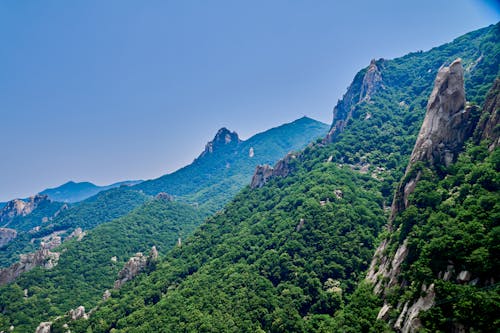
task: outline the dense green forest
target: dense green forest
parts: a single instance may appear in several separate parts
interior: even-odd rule
[[[99,194],[73,205],[49,223],[41,223],[42,217],[51,216],[62,204],[50,203],[51,211],[46,203],[29,215],[16,217],[12,228],[18,229],[18,237],[0,250],[0,267],[6,267],[19,260],[19,254],[33,252],[38,248],[41,238],[57,231],[65,231],[62,236],[68,235],[75,229],[79,227],[86,231],[100,224],[122,216],[144,203],[152,195],[165,192],[176,196],[176,200],[191,203],[214,212],[220,208],[248,183],[256,165],[263,163],[273,164],[286,153],[303,147],[312,140],[324,135],[328,129],[327,125],[309,118],[304,117],[291,123],[280,126],[258,134],[245,141],[239,141],[232,145],[219,147],[211,154],[201,156],[191,164],[171,174],[133,186],[123,186],[98,193]],[[85,186],[85,183],[75,184],[68,183],[61,187],[66,190],[61,194],[68,196],[71,188]],[[19,232],[26,231],[36,226],[41,226],[37,232]],[[249,157],[249,151],[251,147],[255,155]],[[96,190],[91,183],[90,190]]]
[[[418,52],[393,60],[379,60],[375,62],[382,79],[380,87],[367,99],[359,98],[368,68],[359,72],[340,105],[348,105],[336,115],[347,120],[347,126],[328,143],[321,139],[307,146],[288,166],[292,171],[289,176],[272,178],[263,188],[251,189],[247,187],[220,211],[207,219],[191,236],[183,237],[182,246],[167,250],[175,243],[180,231],[167,226],[186,226],[182,231],[186,236],[200,222],[204,212],[213,210],[217,203],[198,208],[155,201],[147,204],[127,216],[96,227],[80,242],[73,241],[62,245],[67,249],[56,268],[48,271],[37,269],[0,290],[0,330],[13,325],[14,331],[33,330],[39,322],[50,320],[79,305],[96,308],[88,320],[69,321],[63,317],[53,324],[53,332],[64,332],[63,324],[68,324],[72,332],[201,332],[294,332],[361,332],[389,330],[387,323],[374,320],[383,301],[372,293],[371,286],[362,282],[376,245],[388,235],[383,232],[387,217],[387,209],[397,184],[402,176],[417,135],[436,73],[441,66],[460,56],[466,69],[467,99],[480,105],[499,70],[499,24],[465,35],[450,43],[426,52]],[[408,212],[405,232],[414,236],[408,279],[433,279],[432,256],[442,243],[450,247],[442,252],[442,261],[455,250],[453,240],[463,236],[465,225],[455,228],[453,221],[462,223],[480,219],[484,228],[482,241],[467,243],[471,252],[459,257],[456,265],[475,265],[487,275],[497,268],[493,265],[481,267],[481,261],[497,253],[495,214],[483,219],[479,213],[498,214],[498,187],[491,187],[490,181],[498,182],[498,152],[489,156],[484,148],[473,146],[449,172],[450,177],[435,178],[432,169],[414,194],[415,208]],[[118,290],[106,302],[98,302],[103,291],[110,286],[119,269],[108,261],[115,251],[122,251],[121,264],[135,251],[146,251],[157,232],[162,238],[161,252],[166,254],[158,264]],[[436,285],[437,294],[443,302],[422,317],[427,326],[437,330],[447,326],[439,318],[463,320],[469,308],[480,298],[486,305],[499,304],[496,291],[480,289],[459,308],[451,308],[446,300],[461,297],[471,286]],[[164,208],[158,206],[179,207],[182,213],[165,226],[168,214],[161,218],[157,216]],[[479,329],[490,328],[491,322],[486,315]],[[228,198],[226,192],[214,190],[216,199]],[[445,233],[447,227],[458,236],[450,241]],[[450,207],[450,197],[464,207]],[[414,297],[415,287],[401,297]],[[28,299],[23,299],[23,289],[28,289]],[[440,241],[435,243],[425,237],[435,237]],[[72,283],[85,287],[73,289]],[[394,300],[401,296],[396,289]],[[198,200],[186,195],[185,200]],[[65,274],[73,274],[75,282]],[[455,187],[461,188],[456,197]]]
[[[144,203],[149,198],[142,193],[127,187],[102,192],[68,209],[61,212],[57,217],[46,223],[41,223],[42,216],[53,216],[47,214],[43,206],[34,210],[32,214],[18,218],[22,221],[33,221],[33,226],[39,225],[40,229],[35,232],[19,232],[18,237],[0,249],[0,267],[5,267],[10,265],[19,259],[19,254],[35,251],[39,246],[41,238],[57,231],[65,231],[64,235],[68,235],[75,229],[79,227],[86,231],[102,223],[110,221],[131,211],[136,207]],[[62,205],[60,202],[57,207]]]
[[[135,187],[153,196],[162,191],[176,196],[176,200],[197,204],[214,212],[222,207],[240,190],[249,183],[256,166],[260,164],[273,164],[289,152],[302,149],[310,142],[325,135],[328,129],[327,125],[306,117],[303,117],[295,121],[266,131],[253,136],[247,140],[232,142],[230,144],[214,147],[213,152],[206,154],[202,154],[189,165],[174,172],[153,180],[144,182]]]
[[[207,215],[190,205],[155,199],[136,209],[128,215],[98,226],[89,232],[81,241],[73,240],[66,242],[56,250],[62,252],[57,266],[49,270],[38,268],[24,274],[13,283],[0,288],[0,327],[8,327],[13,324],[19,332],[33,331],[38,324],[46,318],[56,316],[80,305],[90,308],[102,297],[104,290],[113,288],[113,283],[118,277],[118,273],[128,259],[137,252],[148,253],[152,246],[156,246],[160,253],[165,253],[177,242],[178,238],[190,233],[202,220]],[[27,289],[27,297],[24,297],[23,289]]]
[[[44,218],[46,219],[51,218],[61,209],[64,204],[63,203],[46,199],[38,203],[35,209],[29,214],[24,216],[22,215],[18,215],[11,218],[7,219],[2,222],[2,227],[7,227],[15,230],[19,232],[25,232],[29,231],[33,228],[43,223]]]
[[[418,52],[399,59],[376,61],[383,79],[383,87],[368,99],[354,102],[352,115],[344,131],[337,135],[331,144],[326,146],[320,141],[304,150],[291,164],[292,174],[285,178],[276,178],[260,189],[246,189],[219,213],[209,219],[179,248],[172,250],[152,273],[143,275],[100,306],[88,321],[70,322],[71,328],[76,331],[104,332],[110,330],[128,332],[147,332],[154,331],[177,332],[261,331],[280,332],[300,331],[329,332],[340,330],[353,332],[389,330],[385,323],[375,319],[382,302],[362,279],[375,246],[386,235],[380,234],[387,217],[384,210],[403,171],[414,143],[437,69],[459,56],[467,68],[466,83],[468,100],[481,104],[493,80],[483,81],[484,77],[493,78],[498,75],[498,25],[465,35],[453,42],[427,52]],[[421,183],[413,198],[417,202],[439,204],[436,200],[436,179],[429,178]],[[469,207],[481,210],[481,202],[492,209],[496,209],[497,190],[490,187],[479,200],[473,199]],[[488,175],[498,176],[494,154],[476,166]],[[474,258],[462,259],[476,262],[488,257],[493,245],[484,244],[485,250],[475,251]],[[418,251],[429,251],[426,241],[411,245]],[[360,88],[364,70],[356,76],[352,86]],[[428,226],[436,229],[437,247],[443,242],[438,234],[446,229]],[[469,164],[459,162],[454,166],[459,175],[462,165],[475,169]],[[485,304],[499,303],[492,292]],[[420,235],[433,236],[432,230],[422,230]],[[490,226],[493,216],[481,222]],[[427,262],[431,259],[424,255],[416,256]],[[486,325],[491,325],[491,318],[485,316]],[[427,318],[434,318],[431,310]],[[482,330],[491,326],[477,326]],[[429,209],[423,206],[416,209]]]

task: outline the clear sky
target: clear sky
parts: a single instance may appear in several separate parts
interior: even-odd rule
[[[177,1],[75,0],[70,1],[0,0],[0,201],[27,196],[68,181],[90,181],[101,185],[121,180],[154,178],[190,163],[223,125],[245,137],[306,115],[330,124],[332,109],[358,70],[368,65],[371,58],[391,58],[440,45],[468,32],[497,22],[500,18],[498,2],[480,0],[358,1],[299,1],[295,0],[209,1],[182,0]]]

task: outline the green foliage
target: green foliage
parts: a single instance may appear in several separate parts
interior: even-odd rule
[[[36,226],[41,225],[44,218],[52,218],[57,211],[63,206],[64,203],[47,200],[42,200],[37,206],[31,213],[25,216],[21,215],[16,216],[6,221],[3,221],[2,227],[5,227],[15,229],[19,232],[26,232]]]
[[[111,289],[119,271],[127,260],[137,252],[148,252],[154,244],[160,252],[167,252],[176,242],[178,237],[190,233],[203,219],[204,213],[186,204],[153,200],[123,217],[98,226],[91,231],[80,241],[73,240],[65,243],[56,250],[62,253],[58,265],[49,270],[37,268],[20,276],[15,282],[0,288],[0,330],[6,330],[13,324],[18,332],[33,331],[39,323],[49,317],[54,317],[80,305],[90,309],[102,296],[104,290]],[[28,297],[23,297],[23,289],[27,289]],[[110,259],[116,255],[116,263]],[[152,294],[150,299],[155,299]]]
[[[36,221],[33,226],[40,225],[40,230],[33,232],[24,231],[19,232],[18,237],[0,249],[0,267],[8,266],[19,260],[19,254],[36,251],[39,247],[41,238],[57,231],[65,231],[63,235],[68,235],[75,229],[79,227],[84,230],[88,230],[102,223],[107,222],[124,215],[128,213],[138,206],[144,203],[149,197],[130,188],[120,188],[102,192],[95,196],[73,206],[68,209],[61,212],[57,217],[46,223],[41,223],[42,216],[47,216],[47,211],[44,207],[40,207],[33,211],[33,213],[22,218],[22,221]],[[61,204],[52,202],[49,207],[51,212],[56,208],[60,208]]]
[[[190,203],[195,203],[214,212],[219,209],[246,185],[249,183],[257,165],[267,164],[272,165],[289,152],[301,149],[313,140],[326,134],[328,129],[327,125],[309,118],[303,117],[291,123],[280,126],[258,134],[247,140],[214,149],[212,153],[206,154],[195,159],[192,164],[154,180],[144,182],[134,187],[142,190],[148,194],[155,195],[162,191],[176,196],[176,200],[184,201]],[[252,158],[249,154],[250,148],[253,148],[254,154]]]
[[[73,323],[75,331],[85,331],[87,324],[95,331],[105,331],[114,328],[123,332],[134,331],[235,331],[254,332],[260,330],[276,332],[328,330],[334,325],[332,315],[344,305],[344,299],[354,288],[361,273],[367,268],[378,232],[385,221],[382,205],[383,200],[379,193],[381,182],[368,176],[323,161],[333,147],[316,147],[308,150],[309,154],[297,163],[295,173],[285,178],[277,178],[261,189],[251,190],[246,188],[221,212],[210,218],[179,248],[172,250],[150,275],[137,280],[120,290],[120,295],[103,304],[88,322]],[[336,195],[340,189],[342,197]],[[159,291],[160,295],[151,297]]]
[[[409,299],[419,298],[422,285],[435,284],[436,306],[421,315],[422,322],[429,331],[451,331],[454,324],[460,324],[473,330],[487,332],[494,331],[499,324],[497,315],[500,310],[500,298],[497,285],[493,284],[500,276],[498,271],[500,254],[500,174],[500,148],[489,153],[486,145],[469,144],[466,151],[460,155],[458,161],[447,170],[447,174],[441,180],[433,170],[426,169],[409,200],[410,206],[396,219],[401,229],[400,241],[407,238],[409,253],[402,270],[402,279],[411,282],[411,288],[399,290],[400,296],[406,292]],[[470,281],[459,282],[458,274],[465,271],[471,274]],[[448,271],[450,276],[443,280],[444,274]],[[396,296],[392,302],[400,301]]]
[[[467,68],[466,85],[476,82],[467,92],[469,100],[481,104],[483,91],[492,81],[480,81],[498,73],[498,26],[492,26],[464,36],[451,43],[427,52],[418,52],[398,59],[377,61],[383,80],[383,87],[368,100],[358,101],[364,70],[353,81],[353,110],[342,100],[339,113],[353,113],[349,124],[331,145],[325,146],[320,142],[307,146],[294,162],[294,172],[286,178],[274,178],[264,187],[253,190],[245,188],[222,210],[211,217],[178,247],[172,249],[156,267],[128,283],[108,300],[99,304],[90,319],[68,322],[72,332],[333,332],[381,332],[389,330],[386,324],[375,320],[381,300],[372,294],[369,286],[359,283],[369,262],[386,218],[384,211],[397,181],[401,178],[420,126],[435,75],[440,66],[460,56]],[[410,236],[410,260],[404,272],[413,280],[430,283],[451,254],[458,268],[475,267],[483,280],[497,267],[498,249],[498,166],[498,156],[470,148],[467,157],[474,160],[473,167],[464,162],[449,173],[455,176],[441,180],[431,172],[426,175],[412,198],[412,207],[401,219],[400,237]],[[194,209],[164,225],[155,213],[162,208],[146,206],[124,218],[99,226],[81,242],[69,242],[59,264],[53,271],[35,270],[1,291],[0,330],[14,324],[19,331],[82,304],[93,308],[104,289],[109,288],[118,270],[108,259],[116,252],[122,264],[133,251],[156,244],[158,229],[167,250],[179,232],[171,225],[194,227],[200,219],[189,218]],[[291,149],[283,147],[296,139],[305,145],[312,137],[296,127],[295,132],[270,138],[264,134],[197,159],[192,165],[159,179],[135,186],[149,194],[165,191],[186,202],[197,203],[211,212],[219,208],[248,180],[256,164],[272,163]],[[491,292],[482,289],[451,313],[460,321],[471,308],[472,301],[480,301],[496,310],[497,300]],[[436,314],[431,310],[425,319],[429,327],[443,328]],[[491,323],[488,313],[476,326],[486,330]],[[26,301],[20,296],[25,286],[34,294]],[[437,287],[438,297],[446,297],[447,285]],[[435,310],[450,313],[445,302]],[[473,239],[479,231],[484,234],[479,243]],[[251,146],[256,151],[253,159],[247,155]],[[53,327],[62,331],[62,318]],[[432,191],[436,182],[441,183],[439,191]],[[71,278],[80,288],[69,287]],[[484,315],[479,308],[472,318]],[[67,298],[75,293],[78,302]],[[399,290],[395,290],[392,298],[397,299]],[[103,243],[112,246],[102,251]],[[445,231],[453,235],[450,242]],[[461,290],[449,294],[461,295]]]

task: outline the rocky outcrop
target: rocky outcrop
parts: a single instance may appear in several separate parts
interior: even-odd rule
[[[420,172],[416,172],[412,177],[408,176],[417,162],[424,162],[427,166],[443,165],[448,166],[455,161],[465,142],[473,134],[475,123],[472,114],[473,109],[465,105],[464,73],[460,58],[456,60],[448,67],[442,67],[438,72],[431,95],[428,102],[426,115],[419,133],[407,167],[404,179],[396,192],[391,210],[391,221],[400,212],[408,206],[408,197],[414,190],[421,176]]]
[[[375,59],[372,59],[370,64],[363,78],[363,82],[362,82],[360,94],[360,101],[370,100],[371,96],[375,93],[381,88],[383,88],[382,77],[379,69],[377,66]]]
[[[434,305],[435,301],[435,297],[434,284],[431,284],[428,289],[425,285],[421,287],[423,296],[420,296],[417,301],[416,301],[409,306],[409,301],[404,305],[403,310],[400,314],[394,326],[395,329],[403,333],[413,332],[417,332],[422,326],[418,316],[420,312],[425,311],[429,309]]]
[[[42,238],[41,239],[40,245],[40,249],[45,249],[50,250],[62,244],[62,240],[60,235],[65,232],[65,230],[61,230],[61,231],[54,232],[49,235]]]
[[[476,141],[489,140],[489,150],[491,151],[500,145],[500,78],[497,78],[494,83],[493,86],[488,93],[484,104],[480,120],[475,131]]]
[[[147,267],[150,264],[158,260],[158,252],[155,246],[153,246],[148,257],[142,254],[144,253],[139,252],[134,256],[130,258],[118,275],[118,280],[115,281],[114,285],[114,289],[118,289],[126,282],[131,280]]]
[[[6,245],[11,241],[17,237],[17,231],[13,229],[5,228],[0,228],[0,248]]]
[[[33,253],[23,254],[20,255],[20,261],[7,268],[0,270],[0,285],[4,285],[13,281],[21,274],[30,270],[36,267],[42,267],[48,269],[53,268],[58,262],[60,253],[56,252],[52,252],[48,249],[41,249]]]
[[[165,192],[161,192],[156,195],[156,199],[159,200],[165,201],[169,202],[174,201],[174,197],[171,195]]]
[[[88,319],[89,315],[85,312],[85,308],[84,306],[80,306],[75,309],[71,309],[69,312],[69,314],[71,318],[71,320],[86,319]]]
[[[211,154],[215,151],[225,146],[232,144],[236,144],[240,142],[240,140],[237,133],[229,131],[228,129],[224,127],[219,130],[216,134],[213,140],[207,143],[204,150],[199,157],[207,156],[205,155]]]
[[[466,107],[463,72],[461,60],[457,59],[448,67],[442,67],[438,72],[430,98],[427,105],[427,112],[413,150],[404,176],[395,193],[389,219],[389,231],[393,231],[393,222],[396,216],[406,209],[409,204],[408,199],[413,192],[422,175],[420,170],[414,170],[415,163],[422,162],[429,167],[441,165],[448,166],[455,161],[465,142],[473,133],[476,123],[473,109]],[[388,238],[378,246],[369,268],[366,279],[375,285],[374,292],[385,297],[394,286],[405,286],[405,281],[400,281],[400,274],[402,265],[408,254],[407,239],[398,244],[396,252],[391,256],[387,253],[391,244]],[[423,286],[420,298],[413,302],[407,301],[393,327],[398,331],[405,332],[416,332],[421,326],[418,316],[420,312],[429,309],[434,303],[435,294],[433,284],[428,288]],[[386,302],[384,307],[386,311],[389,306]],[[387,315],[379,313],[380,318]]]
[[[381,59],[378,61],[372,60],[369,66],[364,73],[361,72],[357,74],[347,91],[335,107],[333,111],[333,119],[332,126],[324,141],[326,143],[331,143],[337,135],[343,131],[348,122],[352,117],[353,112],[358,104],[364,102],[369,101],[376,92],[384,88],[382,77],[378,64],[385,60]]]
[[[42,195],[38,194],[31,197],[26,201],[19,199],[15,199],[10,201],[4,206],[0,212],[0,224],[4,227],[8,226],[12,219],[18,216],[25,216],[31,214],[42,202],[46,201],[50,201],[47,195]]]
[[[78,227],[69,235],[68,236],[65,240],[65,241],[68,240],[75,238],[76,238],[77,241],[81,241],[86,234],[80,227]]]
[[[52,323],[53,322],[43,322],[39,324],[39,325],[36,329],[35,333],[51,333]]]
[[[472,135],[475,125],[472,120],[470,109],[465,106],[464,72],[460,59],[456,59],[449,67],[442,67],[439,71],[437,75],[432,93],[428,102],[426,115],[420,131],[409,162],[409,168],[415,163],[419,161],[424,161],[429,163],[430,165],[441,164],[448,166],[454,161],[461,150],[465,141]]]
[[[271,178],[279,176],[284,177],[288,176],[293,170],[292,162],[297,156],[291,153],[289,153],[282,159],[277,162],[274,168],[268,165],[261,165],[257,166],[251,181],[250,186],[252,189],[259,188],[265,185]]]
[[[259,165],[257,166],[251,181],[250,186],[252,189],[259,188],[265,185],[268,181],[273,175],[273,168],[270,166],[266,164],[267,165]]]

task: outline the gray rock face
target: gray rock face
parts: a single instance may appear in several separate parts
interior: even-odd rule
[[[25,216],[31,214],[33,210],[37,208],[39,204],[45,201],[50,201],[47,195],[43,195],[37,194],[37,195],[30,197],[27,202],[19,199],[15,199],[10,201],[4,206],[0,212],[0,224],[3,224],[4,227],[8,226],[11,220],[17,216]]]
[[[265,185],[269,179],[273,176],[273,168],[270,166],[266,164],[267,165],[259,165],[257,166],[251,181],[250,186],[252,189],[259,188]]]
[[[36,329],[35,333],[50,333],[51,331],[52,322],[43,322],[39,324],[39,325]]]
[[[5,228],[0,228],[0,248],[8,244],[9,242],[17,237],[17,231],[13,229]]]
[[[500,145],[500,78],[497,78],[495,81],[486,98],[479,123],[476,129],[475,137],[476,135],[481,140],[490,140],[489,150],[491,151]]]
[[[438,72],[430,98],[427,105],[427,111],[408,164],[405,175],[406,181],[400,184],[395,196],[391,210],[391,221],[400,212],[408,207],[408,197],[414,190],[416,185],[420,179],[420,172],[410,179],[406,177],[416,163],[421,161],[430,166],[437,165],[444,165],[448,166],[455,161],[458,154],[461,150],[465,141],[473,134],[475,124],[471,115],[472,109],[465,106],[464,72],[460,59],[456,59],[449,67],[442,67]]]
[[[370,64],[363,78],[360,95],[360,101],[370,100],[371,96],[378,90],[383,87],[381,74],[377,66],[375,59],[372,59]]]
[[[418,162],[424,162],[427,166],[444,165],[448,166],[455,161],[465,142],[473,133],[475,123],[471,108],[466,107],[462,62],[458,58],[448,67],[442,67],[437,75],[431,95],[428,102],[426,114],[402,182],[399,185],[394,197],[389,220],[389,231],[392,231],[394,218],[408,207],[408,198],[413,192],[421,177],[421,171],[414,172],[414,165]],[[407,239],[399,245],[395,254],[391,257],[387,255],[387,249],[391,246],[389,239],[385,239],[378,247],[372,260],[366,279],[375,284],[374,292],[381,294],[399,284],[401,267],[408,254]],[[428,309],[433,306],[435,296],[433,284],[429,288],[423,287],[421,297],[415,301],[407,301],[393,327],[398,331],[405,332],[416,332],[421,326],[418,316],[420,312]],[[446,278],[450,278],[452,269],[447,269]]]
[[[370,64],[362,78],[359,75],[355,78],[345,94],[335,107],[333,111],[333,121],[332,126],[324,142],[327,143],[333,142],[333,140],[337,135],[343,131],[348,121],[352,118],[352,114],[358,103],[369,101],[372,96],[378,91],[384,87],[381,73],[377,65],[377,61],[372,60]],[[379,62],[384,60],[382,58]]]
[[[166,201],[174,201],[174,197],[171,195],[165,192],[161,192],[156,195],[156,199]]]
[[[7,268],[0,270],[0,285],[4,285],[13,281],[21,274],[30,270],[36,267],[42,267],[48,269],[53,268],[57,263],[59,259],[60,253],[56,252],[52,252],[48,249],[41,249],[33,253],[23,254],[20,255],[20,261],[14,264]]]
[[[151,263],[157,260],[158,256],[158,252],[155,246],[153,246],[149,255],[150,256],[145,256],[140,252],[136,253],[136,255],[130,258],[118,275],[118,280],[115,281],[114,285],[114,289],[118,289],[126,282],[131,280],[141,272],[146,267]]]
[[[289,153],[282,159],[277,162],[274,168],[268,165],[261,165],[257,166],[252,179],[250,186],[252,189],[259,188],[265,185],[271,178],[279,176],[284,177],[288,176],[293,170],[291,162],[296,158],[296,155]]]
[[[433,90],[428,102],[426,115],[410,158],[409,167],[419,161],[426,161],[432,165],[437,164],[441,164],[450,165],[455,159],[462,147],[465,140],[471,136],[475,125],[471,120],[471,112],[465,106],[464,71],[460,59],[456,59],[449,67],[442,67],[439,71],[436,78]]]
[[[202,157],[208,154],[211,154],[218,149],[230,144],[236,144],[240,142],[240,140],[237,133],[229,131],[228,129],[224,127],[219,130],[212,141],[208,142],[205,147],[205,149],[199,157]]]
[[[401,312],[395,325],[394,328],[403,333],[417,332],[423,327],[418,316],[420,312],[425,311],[431,308],[434,304],[435,297],[434,284],[431,284],[427,289],[424,284],[422,291],[425,295],[420,297],[419,296],[418,300],[408,307],[408,302],[403,309],[406,310]]]
[[[69,240],[75,238],[76,238],[77,241],[81,241],[86,234],[80,227],[76,228],[65,240]]]
[[[85,307],[84,306],[80,306],[75,309],[70,310],[69,313],[71,320],[86,319],[88,319],[88,315],[85,311]]]

